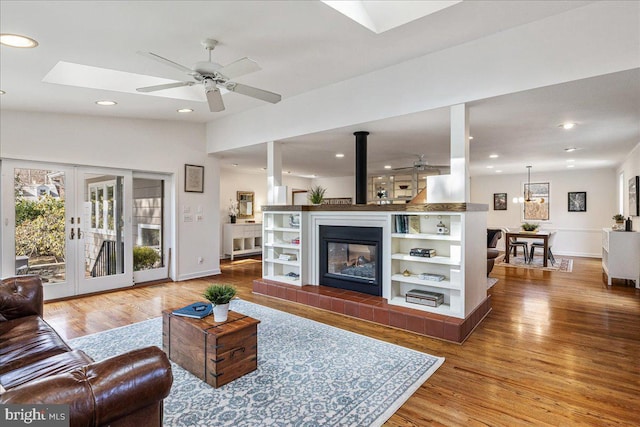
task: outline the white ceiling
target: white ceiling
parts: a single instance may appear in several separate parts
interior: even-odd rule
[[[318,1],[114,1],[110,2],[6,1],[0,2],[0,32],[33,36],[40,44],[36,49],[16,49],[2,46],[0,58],[0,88],[7,94],[0,96],[1,110],[36,111],[197,122],[202,123],[265,105],[260,101],[232,93],[223,95],[227,109],[221,113],[209,113],[206,103],[45,83],[41,80],[60,61],[177,80],[188,80],[180,72],[135,53],[139,51],[150,51],[190,67],[207,56],[199,41],[213,37],[221,42],[213,53],[213,60],[224,65],[246,56],[258,61],[263,70],[238,78],[238,82],[280,93],[286,98],[449,47],[587,5],[590,1],[465,1],[381,34],[371,32]],[[540,170],[565,169],[567,156],[563,148],[574,145],[582,149],[571,154],[578,168],[614,166],[640,141],[640,75],[638,69],[470,103],[472,174],[521,172],[528,163]],[[297,175],[340,176],[353,174],[353,130],[369,130],[369,169],[376,173],[385,163],[396,167],[409,166],[418,154],[425,154],[430,163],[448,163],[448,112],[445,108],[286,140],[283,166]],[[222,166],[257,171],[267,164],[265,147],[251,147],[222,153]],[[570,132],[559,129],[557,125],[567,119],[580,124]],[[119,105],[101,108],[93,103],[100,99],[114,99]],[[195,113],[179,115],[177,108],[192,107]],[[346,157],[338,161],[333,155],[340,150]],[[494,152],[501,156],[493,161],[487,157]]]

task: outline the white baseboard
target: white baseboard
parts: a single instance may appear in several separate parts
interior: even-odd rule
[[[221,274],[221,270],[219,269],[215,269],[213,270],[203,271],[199,272],[195,272],[187,274],[181,275],[179,276],[177,281],[182,281],[186,280],[195,279],[208,276]]]
[[[601,253],[593,254],[595,253],[575,252],[559,252],[553,251],[553,254],[557,256],[579,257],[594,258],[602,259],[602,255]]]

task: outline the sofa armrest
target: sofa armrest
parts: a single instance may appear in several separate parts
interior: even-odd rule
[[[42,282],[39,276],[35,275],[25,275],[6,278],[0,281],[0,322],[27,316],[36,315],[43,317],[43,289]]]
[[[69,404],[70,424],[74,426],[95,425],[106,425],[162,401],[169,394],[173,379],[170,363],[165,353],[157,347],[152,346],[140,349],[87,365],[68,373],[56,375],[28,383],[9,390],[0,396],[0,403],[9,404]]]

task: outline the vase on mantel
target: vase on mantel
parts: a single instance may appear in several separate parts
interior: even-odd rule
[[[230,223],[235,224],[236,222],[237,217],[235,216],[230,216]]]

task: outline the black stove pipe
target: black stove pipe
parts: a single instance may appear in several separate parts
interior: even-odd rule
[[[356,193],[356,204],[367,204],[367,137],[370,133],[366,131],[359,131],[354,133],[356,140],[355,160],[356,162],[355,167]]]

